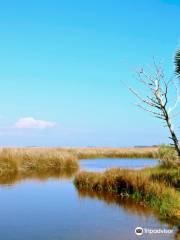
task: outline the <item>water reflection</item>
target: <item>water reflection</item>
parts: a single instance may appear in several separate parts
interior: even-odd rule
[[[99,194],[96,192],[89,191],[81,189],[77,189],[79,197],[81,198],[85,198],[87,197],[97,199],[103,201],[107,204],[110,205],[115,204],[113,205],[118,205],[120,206],[128,212],[144,216],[148,216],[152,214],[152,211],[143,204],[139,204],[134,201],[131,199],[126,197],[122,197],[118,195],[107,193],[102,193],[102,192]]]
[[[151,209],[142,204],[136,202],[131,199],[123,198],[117,195],[106,193],[97,194],[98,193],[80,189],[78,190],[73,187],[72,180],[75,175],[79,170],[71,168],[58,171],[38,172],[16,173],[7,175],[0,178],[0,185],[5,186],[14,185],[25,180],[32,179],[45,182],[47,181],[39,191],[39,184],[36,182],[25,181],[25,185],[16,185],[6,191],[5,187],[1,193],[1,202],[4,198],[4,203],[11,206],[11,210],[4,208],[2,203],[1,216],[2,219],[1,224],[6,224],[0,227],[1,232],[8,227],[9,229],[9,219],[12,219],[12,211],[16,212],[18,208],[21,214],[17,215],[14,223],[11,222],[12,226],[16,221],[18,226],[14,225],[14,231],[20,231],[19,236],[23,233],[21,227],[24,223],[21,219],[22,215],[29,223],[28,227],[32,225],[31,233],[37,232],[42,235],[45,230],[44,237],[38,239],[53,239],[51,238],[45,238],[49,231],[46,232],[42,223],[47,219],[50,219],[45,229],[52,228],[50,231],[54,235],[54,231],[62,237],[57,239],[70,239],[68,238],[64,237],[72,233],[71,239],[85,239],[82,236],[78,235],[78,229],[82,226],[81,234],[86,234],[94,229],[94,239],[103,239],[99,237],[104,236],[103,240],[108,238],[106,229],[113,237],[108,239],[118,239],[122,230],[124,232],[123,239],[129,239],[130,234],[128,231],[134,227],[134,225],[140,221],[148,223],[151,222],[160,227],[159,222],[171,228],[174,228],[176,232],[174,233],[173,240],[180,240],[180,228],[177,222],[169,221],[163,219]],[[97,169],[101,171],[108,166],[122,167],[123,160],[107,160],[101,161],[91,160],[91,163],[87,160],[82,160],[80,163],[81,168],[88,169]],[[121,221],[115,221],[114,214],[123,221],[127,218],[130,226],[126,226],[126,223],[121,226],[119,223]],[[102,234],[96,227],[96,223],[94,221],[97,217],[102,230]],[[137,167],[137,164],[142,164],[141,160],[134,159],[135,161],[131,167]],[[86,198],[88,201],[84,201],[83,206],[79,204],[79,198],[82,199]],[[7,237],[9,231],[5,231],[3,236],[7,239],[13,239]],[[54,179],[69,179],[69,181],[52,181]],[[131,163],[125,160],[123,166],[125,167]],[[28,229],[24,227],[23,230],[25,235],[27,236]],[[37,227],[43,227],[42,233],[39,229],[34,230]],[[94,203],[92,203],[92,199],[101,200]],[[117,206],[118,211],[114,210],[112,206]],[[36,219],[37,214],[39,221],[39,225],[37,224]],[[27,195],[27,202],[22,199]],[[102,219],[97,215],[102,212]],[[99,207],[102,207],[100,212],[98,212]],[[85,225],[89,220],[90,224]],[[25,239],[32,239],[30,236]],[[147,162],[151,165],[153,162]],[[86,214],[86,218],[84,218],[84,214]],[[86,239],[90,239],[89,235]],[[56,225],[56,230],[53,229]],[[14,201],[11,200],[15,197]],[[9,205],[6,203],[9,201]],[[103,208],[100,203],[106,207],[103,206]],[[2,213],[4,210],[4,216]],[[75,229],[72,231],[69,229]]]
[[[1,176],[0,179],[0,185],[4,186],[9,185],[13,185],[18,183],[24,180],[31,179],[37,180],[40,181],[46,181],[51,178],[52,179],[71,179],[76,174],[78,170],[76,168],[72,168],[70,169],[65,169],[57,171],[52,170],[54,171],[40,172],[36,172],[20,173],[15,173],[9,174],[5,176]]]
[[[153,210],[141,203],[136,202],[132,199],[118,195],[105,192],[98,193],[82,189],[77,189],[78,194],[80,198],[86,198],[97,199],[103,201],[108,205],[116,205],[124,209],[127,213],[134,214],[135,214],[144,218],[147,218],[152,217],[158,219],[162,224],[166,224],[170,228],[174,228],[175,231],[174,240],[179,240],[180,238],[180,225],[178,221],[176,220],[171,219],[171,220],[163,218],[158,214],[156,214]]]

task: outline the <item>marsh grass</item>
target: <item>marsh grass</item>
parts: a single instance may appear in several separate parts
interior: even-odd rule
[[[12,174],[11,173],[19,172],[23,174],[28,174],[32,172],[37,172],[44,173],[52,171],[53,172],[59,172],[63,170],[72,169],[78,169],[79,165],[77,159],[75,155],[65,150],[59,151],[55,149],[41,148],[24,148],[18,149],[7,148],[5,149],[1,149],[0,152],[0,176]]]
[[[169,186],[176,188],[178,190],[180,190],[180,168],[176,167],[177,168],[173,167],[166,168],[168,167],[162,167],[158,166],[158,167],[146,169],[142,170],[154,181],[161,182]]]
[[[102,173],[82,172],[77,175],[74,181],[74,183],[78,189],[83,189],[89,191],[94,191],[99,193],[106,192],[118,194],[125,197],[129,197],[139,202],[143,202],[155,209],[163,216],[173,218],[180,219],[180,193],[173,188],[168,186],[161,182],[152,181],[149,176],[142,171],[131,170],[121,169],[111,169]]]
[[[158,150],[158,157],[161,165],[165,167],[180,167],[180,158],[177,153],[174,147],[172,146],[166,145],[162,145]]]
[[[150,158],[154,157],[157,153],[157,148],[96,148],[0,148],[0,177],[11,175],[15,174],[17,172],[26,175],[30,174],[34,172],[41,173],[52,172],[59,172],[66,169],[78,169],[79,165],[78,163],[78,159],[97,158],[106,158],[110,157],[119,158],[137,158],[142,157]]]
[[[156,158],[157,156],[158,150],[159,149],[154,147],[136,148],[100,148],[90,147],[88,148],[77,148],[67,149],[72,152],[76,155],[78,159],[101,158]]]
[[[0,160],[0,177],[5,175],[9,175],[16,174],[17,170],[18,170],[17,167],[16,163],[12,160],[7,158],[2,159],[4,160]]]

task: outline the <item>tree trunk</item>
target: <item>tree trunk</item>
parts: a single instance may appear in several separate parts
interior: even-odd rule
[[[170,139],[171,138],[174,144],[175,149],[179,157],[180,157],[180,147],[178,139],[172,127],[172,125],[170,121],[169,117],[166,118],[167,125],[169,129],[171,135]]]

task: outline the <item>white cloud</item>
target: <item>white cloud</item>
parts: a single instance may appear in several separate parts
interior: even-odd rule
[[[15,124],[15,128],[22,129],[43,129],[52,128],[56,125],[55,124],[54,122],[51,122],[43,120],[36,119],[32,117],[23,117],[25,118],[20,118]]]

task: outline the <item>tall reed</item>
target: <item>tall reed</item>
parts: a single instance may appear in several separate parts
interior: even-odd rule
[[[10,148],[5,148],[0,150],[0,176],[9,174],[9,173],[17,171],[25,174],[31,172],[40,172],[55,171],[59,171],[63,169],[78,169],[79,165],[77,159],[74,154],[64,150],[65,151],[59,151],[55,149],[41,148],[25,148],[17,149],[19,148],[14,149]]]

